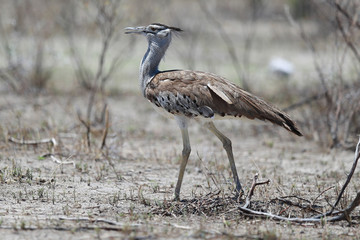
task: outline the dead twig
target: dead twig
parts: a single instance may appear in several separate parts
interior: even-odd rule
[[[256,186],[265,184],[269,184],[270,183],[270,179],[266,180],[267,181],[257,182],[258,177],[258,173],[257,172],[253,178],[253,181],[250,189],[248,195],[247,195],[245,204],[242,206],[246,208],[247,207],[250,205],[251,197],[253,196],[255,188],[256,188]]]
[[[52,230],[70,232],[78,231],[95,230],[115,231],[124,231],[124,230],[128,231],[129,230],[124,227],[114,227],[104,226],[100,226],[94,225],[96,226],[84,226],[74,227],[62,227],[56,226],[52,227],[50,226],[46,227],[40,226],[42,227],[24,226],[18,227],[21,228],[22,231],[27,231],[46,230]],[[14,226],[0,226],[0,229],[5,229],[14,230]]]
[[[104,118],[105,116],[105,126],[103,131],[101,144],[100,149],[102,150],[106,144],[106,139],[108,132],[110,124],[109,121],[109,112],[108,107],[109,106],[105,105]]]
[[[49,143],[53,146],[52,147],[51,153],[44,154],[40,157],[46,158],[49,157],[56,163],[60,165],[64,165],[71,164],[75,167],[75,162],[73,161],[62,161],[55,157],[54,154],[54,147],[58,145],[56,139],[54,138],[48,138],[37,140],[21,140],[11,137],[8,138],[9,141],[17,144],[28,145],[35,145]],[[72,158],[71,157],[71,156],[67,158],[68,159]]]
[[[291,207],[292,207],[292,205],[288,205],[288,206],[280,211],[278,215],[280,215],[284,213],[286,211]]]
[[[251,209],[240,206],[237,208],[242,212],[248,215],[253,216],[258,216],[264,218],[268,218],[280,221],[287,221],[300,223],[315,222],[319,222],[323,221],[323,218],[319,218],[321,219],[315,217],[309,218],[294,218],[284,217],[277,215],[271,213],[265,212],[256,211]],[[338,221],[339,216],[334,216],[336,217],[326,218],[326,221],[331,222]]]
[[[37,140],[20,140],[9,136],[8,141],[18,144],[27,145],[35,145],[47,143],[51,143],[53,146],[57,146],[57,140],[56,142],[55,138],[48,138]]]
[[[75,162],[73,161],[62,161],[57,158],[53,155],[51,153],[50,157],[54,162],[59,164],[60,165],[68,165],[72,164],[75,168]],[[69,156],[68,160],[70,158]]]
[[[49,156],[51,160],[57,164],[58,164],[54,169],[51,174],[52,178],[55,174],[56,170],[64,165],[73,165],[74,169],[76,166],[75,161],[63,161],[55,157],[53,153],[52,155],[51,153],[49,154],[45,154],[40,157],[47,158],[49,158]],[[68,157],[67,156],[66,160],[70,159],[72,156],[72,155]]]
[[[355,23],[359,29],[360,23],[354,21],[347,11],[342,8],[338,2],[336,2],[334,3],[337,10],[336,18],[336,22],[342,36],[345,42],[351,51],[352,51],[358,62],[360,62],[360,56],[354,43],[356,43],[352,38],[351,33],[351,29],[350,29],[354,23]],[[345,29],[345,27],[340,18],[340,13],[345,16],[348,20],[349,21],[348,25],[348,29]],[[349,33],[350,31],[350,35]]]
[[[331,186],[329,187],[324,190],[312,201],[311,205],[314,205],[318,198],[322,195],[327,191],[335,187],[333,186]]]
[[[308,218],[293,218],[285,217],[266,212],[262,212],[253,210],[248,208],[248,199],[243,206],[239,206],[238,209],[243,213],[252,216],[256,216],[264,218],[270,218],[275,220],[284,221],[296,222],[300,223],[311,222],[320,222],[324,219],[329,222],[333,222],[337,221],[346,220],[349,222],[351,221],[351,213],[356,207],[360,205],[360,192],[358,192],[355,198],[348,206],[348,207],[342,210],[334,212],[334,210],[341,199],[345,190],[349,183],[352,177],[357,165],[357,163],[360,157],[359,147],[360,145],[360,137],[355,151],[355,159],[347,179],[340,192],[335,203],[329,212],[312,217]],[[256,175],[254,178],[253,186],[256,186]],[[328,188],[321,192],[319,196],[323,194],[323,193],[331,188]],[[249,195],[250,195],[250,190]],[[315,201],[318,197],[314,201]]]
[[[358,206],[360,205],[360,192],[358,192],[356,197],[355,198],[346,209],[343,210],[341,215],[334,219],[337,221],[343,220],[347,220],[349,223],[351,220],[350,213]]]
[[[59,217],[59,220],[74,221],[80,222],[83,221],[94,223],[104,223],[116,226],[126,227],[128,228],[135,227],[133,228],[139,227],[142,225],[140,224],[124,224],[114,221],[102,218],[98,218],[80,217]]]
[[[316,208],[320,208],[321,206],[314,205],[308,204],[301,204],[300,202],[296,203],[290,200],[283,199],[282,197],[280,198],[276,198],[271,200],[270,202],[274,202],[277,201],[281,202],[289,206],[291,206],[299,208],[305,210],[311,211],[316,213],[317,214],[322,214],[322,212],[315,209]],[[307,200],[310,204],[311,202]],[[281,213],[277,214],[280,215],[281,215]],[[300,197],[299,200],[301,200]]]
[[[359,140],[356,146],[355,155],[354,161],[352,167],[346,180],[341,190],[335,203],[332,207],[331,210],[325,215],[331,215],[340,201],[345,190],[348,185],[349,184],[352,177],[355,171],[358,161],[360,157],[359,147],[360,145],[360,137]]]
[[[340,13],[347,18],[350,23],[354,25],[358,28],[360,29],[360,22],[358,21],[356,16],[354,16],[354,17],[350,15],[348,11],[343,8],[339,3],[340,2],[336,1],[333,3],[336,8],[338,11]]]
[[[10,136],[8,139],[8,141],[14,143],[22,145],[36,145],[34,146],[41,144],[45,144],[50,143],[51,145],[51,152],[54,153],[54,150],[57,145],[58,145],[56,139],[54,138],[48,138],[37,140],[21,140],[14,138]]]
[[[205,171],[203,171],[205,174],[205,178],[210,177],[210,178],[218,190],[221,189],[219,185],[218,180],[215,176],[214,178],[214,174],[211,174],[211,171],[207,168],[198,152],[196,152],[198,158],[200,162],[202,167],[204,167]],[[208,182],[210,188],[210,184],[208,180]]]
[[[91,129],[91,125],[89,121],[86,121],[82,118],[81,113],[80,111],[77,111],[77,115],[80,122],[85,126],[86,130],[86,135],[87,145],[90,150],[91,145],[90,138]]]
[[[282,201],[282,199],[291,198],[295,198],[299,200],[305,201],[306,202],[311,203],[311,201],[307,199],[294,195],[290,195],[288,196],[284,196],[280,197],[281,199]]]

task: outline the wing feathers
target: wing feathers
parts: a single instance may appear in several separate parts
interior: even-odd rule
[[[273,123],[281,126],[297,135],[302,136],[296,125],[287,114],[272,106],[261,99],[245,91],[239,87],[225,79],[216,75],[202,72],[177,70],[171,71],[161,72],[154,76],[147,86],[145,93],[146,98],[157,106],[163,108],[173,114],[181,114],[190,117],[196,117],[200,115],[206,118],[213,117],[214,115],[223,116],[228,115],[236,117],[246,116],[247,118],[254,119],[267,120]]]
[[[215,86],[214,86],[209,83],[209,84],[206,85],[213,91],[226,102],[229,104],[233,104],[233,103],[227,96],[227,95]]]

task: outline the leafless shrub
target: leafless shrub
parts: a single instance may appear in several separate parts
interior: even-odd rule
[[[93,1],[76,2],[70,2],[64,6],[62,17],[62,25],[67,37],[69,43],[71,54],[75,63],[74,68],[79,82],[81,86],[88,90],[98,89],[102,92],[106,84],[120,64],[125,51],[131,48],[133,42],[130,42],[130,45],[124,44],[120,44],[119,40],[122,33],[122,29],[119,25],[124,19],[124,15],[121,11],[121,1],[109,1],[91,0]],[[88,56],[80,51],[81,42],[77,41],[82,34],[95,39],[100,38],[101,44],[97,61],[97,65],[94,72],[85,60]],[[117,45],[122,47],[115,56],[111,56],[111,51]]]
[[[10,5],[5,3],[3,11],[7,10],[13,13],[15,16],[9,16],[6,14],[1,14],[0,21],[0,39],[2,47],[4,62],[4,66],[0,67],[0,79],[8,85],[13,90],[18,93],[33,91],[37,92],[44,89],[51,78],[52,72],[52,68],[48,63],[51,61],[45,60],[48,49],[47,41],[50,36],[51,26],[52,22],[46,23],[36,11],[39,3],[35,3],[32,1],[18,2],[20,1],[11,1]],[[26,44],[26,48],[22,47]]]
[[[124,20],[124,16],[121,11],[121,1],[113,0],[109,1],[93,0],[92,1],[76,2],[70,2],[64,6],[63,13],[62,25],[68,40],[71,54],[75,64],[74,67],[78,81],[83,88],[90,91],[86,114],[86,118],[81,117],[81,113],[78,112],[79,121],[87,128],[87,143],[90,148],[90,138],[92,130],[91,126],[102,124],[104,128],[104,133],[108,131],[109,124],[103,119],[108,118],[109,112],[106,106],[106,98],[104,93],[104,89],[107,82],[111,78],[123,59],[124,53],[132,47],[133,41],[128,44],[120,44],[119,41],[123,29],[118,26]],[[99,51],[99,55],[97,61],[97,65],[94,71],[90,67],[88,62],[84,61],[90,56],[86,56],[80,50],[79,46],[81,43],[77,41],[81,32],[89,37],[93,35],[100,38],[101,45]],[[92,113],[94,106],[101,104],[100,111]],[[123,47],[120,50],[112,51],[116,45]],[[105,140],[103,136],[101,148],[105,146]],[[77,22],[76,18],[82,18],[81,23]],[[84,17],[88,26],[80,25],[84,23]]]
[[[326,4],[328,11],[321,13],[327,18],[329,23],[333,28],[333,32],[330,38],[334,46],[333,51],[335,52],[332,64],[331,72],[326,72],[330,68],[320,63],[320,55],[315,43],[306,33],[301,24],[296,23],[287,10],[288,19],[297,27],[301,37],[305,42],[313,55],[314,65],[318,76],[319,86],[314,94],[313,90],[308,90],[312,95],[308,97],[311,101],[302,100],[301,102],[309,105],[306,116],[304,120],[309,127],[309,133],[312,133],[314,138],[318,140],[322,143],[331,147],[343,146],[347,147],[349,142],[353,142],[359,132],[360,123],[357,114],[360,109],[359,103],[360,101],[360,84],[359,80],[360,72],[360,56],[358,51],[360,39],[360,25],[358,21],[360,6],[357,2],[352,0],[344,2],[336,0],[328,0]],[[346,61],[352,63],[353,69],[346,68]],[[349,72],[354,70],[355,74]]]
[[[248,21],[249,29],[248,33],[245,37],[244,46],[244,51],[240,60],[236,51],[235,46],[231,39],[227,33],[224,29],[221,23],[202,1],[198,1],[200,8],[204,13],[208,20],[213,24],[215,29],[219,32],[219,34],[222,38],[225,44],[232,63],[240,82],[242,83],[242,87],[246,90],[250,90],[249,81],[249,70],[251,53],[253,40],[255,36],[256,32],[256,22],[260,16],[263,3],[264,2],[260,0],[250,1],[248,3],[251,10],[251,15]]]

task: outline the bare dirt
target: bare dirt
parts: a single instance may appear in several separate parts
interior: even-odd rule
[[[85,137],[85,128],[78,122],[76,111],[86,106],[87,95],[80,93],[75,98],[72,94],[32,96],[21,96],[3,92],[0,101],[1,136],[0,149],[0,225],[1,239],[116,239],[120,238],[137,239],[173,238],[178,239],[190,238],[223,239],[242,238],[251,239],[358,239],[360,232],[357,223],[351,225],[346,222],[329,223],[325,220],[318,224],[309,223],[300,224],[255,218],[242,214],[237,208],[238,204],[233,198],[233,187],[230,167],[220,142],[206,130],[194,123],[190,128],[190,139],[192,143],[192,151],[181,191],[182,202],[172,202],[181,152],[181,136],[175,122],[159,116],[139,94],[121,94],[107,98],[110,107],[111,125],[105,150],[99,152],[99,134],[92,134],[92,149],[87,148]],[[232,141],[237,167],[241,180],[247,191],[255,174],[259,172],[259,179],[271,179],[271,184],[256,187],[251,208],[291,217],[300,217],[316,215],[314,211],[284,204],[281,198],[305,205],[312,202],[318,212],[326,211],[334,200],[354,159],[351,151],[322,149],[305,137],[299,138],[272,124],[241,119],[220,121],[216,124]],[[54,150],[55,156],[63,165],[44,155],[52,151],[51,144],[40,144],[36,146],[20,145],[7,141],[9,136],[20,139],[38,139],[54,137],[58,143]],[[341,206],[346,206],[353,197],[358,186],[354,184],[349,187]],[[359,179],[359,173],[355,173],[354,179]],[[354,215],[359,216],[359,210],[355,210]]]

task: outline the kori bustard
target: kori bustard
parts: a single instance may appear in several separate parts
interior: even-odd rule
[[[127,27],[124,33],[131,34],[140,34],[146,36],[148,43],[148,48],[141,62],[139,79],[141,87],[142,94],[160,110],[169,116],[175,119],[180,128],[183,142],[182,158],[177,182],[175,190],[175,199],[179,200],[180,190],[185,170],[191,150],[188,131],[188,125],[190,120],[196,120],[208,128],[222,143],[227,154],[236,187],[236,194],[238,195],[242,189],[238,176],[234,160],[231,141],[222,133],[216,128],[212,120],[215,118],[230,117],[239,117],[244,116],[251,119],[267,120],[283,127],[289,131],[299,136],[302,136],[294,121],[285,113],[267,103],[263,100],[242,89],[224,78],[211,73],[197,71],[177,70],[159,71],[158,66],[166,51],[172,39],[172,32],[178,32],[182,31],[180,28],[167,26],[163,24],[153,23],[148,26],[132,27]]]

